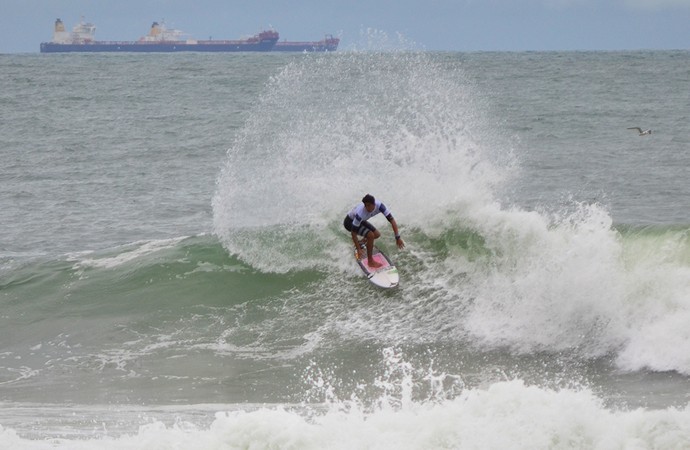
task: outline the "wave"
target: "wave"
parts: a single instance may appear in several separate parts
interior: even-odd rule
[[[512,211],[497,213],[507,221],[491,219],[489,229],[483,224],[481,233],[491,250],[492,257],[487,265],[473,265],[473,302],[462,325],[474,339],[491,348],[506,346],[519,353],[574,351],[588,359],[616,353],[616,365],[626,370],[650,369],[659,371],[676,370],[688,374],[690,367],[684,355],[690,348],[678,322],[690,312],[690,268],[688,227],[667,227],[649,228],[613,227],[610,217],[599,205],[580,205],[574,213],[550,218],[543,214]]]
[[[182,447],[192,449],[237,448],[331,449],[366,448],[396,449],[449,448],[589,448],[630,447],[669,449],[683,447],[690,439],[690,407],[652,410],[608,407],[593,391],[585,387],[554,389],[529,385],[520,380],[500,381],[480,387],[463,387],[462,378],[429,370],[423,380],[428,393],[424,399],[416,398],[416,385],[412,378],[415,368],[392,350],[383,355],[387,362],[387,371],[372,384],[379,393],[373,402],[362,402],[356,392],[343,399],[331,394],[333,380],[314,370],[309,381],[314,391],[320,392],[324,402],[271,405],[200,405],[148,407],[144,406],[72,407],[67,419],[62,408],[53,409],[35,405],[3,405],[15,416],[30,417],[40,425],[33,427],[30,438],[8,426],[0,426],[0,442],[5,446],[19,449],[52,448],[150,448],[153,442],[162,447]],[[16,419],[2,422],[13,424]]]
[[[102,314],[97,308],[106,307],[111,314],[141,313],[141,308],[159,308],[163,306],[181,306],[198,304],[231,306],[268,295],[275,295],[301,282],[307,282],[316,278],[319,274],[306,274],[303,278],[293,275],[282,277],[262,273],[227,253],[214,236],[200,235],[172,239],[141,241],[104,250],[72,253],[59,256],[36,255],[6,258],[1,267],[3,274],[0,290],[4,292],[7,303],[23,309],[22,315],[31,314],[32,309],[41,307],[59,314],[69,314],[76,311],[82,317],[88,317],[90,312]],[[275,289],[268,289],[267,285],[274,285]]]
[[[402,285],[396,292],[376,291],[364,281],[350,257],[348,238],[335,221],[330,226],[336,246],[327,250],[314,248],[314,243],[296,239],[291,250],[302,258],[316,260],[315,269],[278,273],[261,271],[227,252],[216,237],[207,235],[136,243],[100,252],[69,254],[57,259],[33,258],[5,267],[2,287],[6,318],[23,317],[27,325],[78,317],[99,327],[100,320],[126,317],[124,323],[150,318],[149,327],[178,328],[184,320],[185,339],[178,345],[204,347],[219,353],[254,351],[253,357],[294,358],[317,350],[337,348],[342,341],[424,344],[460,343],[478,352],[507,351],[516,355],[559,354],[567,352],[585,360],[614,355],[616,366],[626,371],[642,370],[690,372],[687,356],[690,344],[683,331],[689,313],[690,228],[681,226],[645,227],[613,227],[601,207],[583,205],[575,213],[559,218],[521,211],[493,211],[491,220],[481,225],[462,217],[443,231],[407,229],[408,249],[400,253],[384,242],[401,271]],[[252,239],[261,242],[269,232],[261,229]],[[156,332],[141,346],[150,345],[162,336]],[[196,330],[201,316],[206,328]],[[246,314],[251,310],[263,310],[262,314]]]
[[[275,409],[237,413],[257,427],[267,426],[266,415],[301,424],[301,433],[314,433],[315,425],[343,420],[365,433],[370,420],[389,420],[398,425],[414,418],[432,421],[431,411],[460,419],[481,410],[481,402],[466,410],[469,400],[488,401],[496,391],[525,402],[526,414],[536,408],[545,413],[585,402],[587,410],[571,420],[582,421],[591,413],[616,426],[632,421],[676,420],[688,411],[614,412],[608,402],[647,406],[644,399],[629,398],[625,387],[644,378],[652,390],[668,391],[673,399],[686,378],[665,373],[662,378],[671,386],[658,385],[652,373],[672,371],[688,375],[688,341],[683,332],[687,307],[690,226],[612,227],[600,206],[584,206],[563,216],[493,210],[504,219],[502,226],[480,227],[465,218],[447,221],[443,232],[408,229],[408,251],[390,251],[401,269],[402,285],[395,291],[380,291],[367,283],[351,260],[345,232],[336,230],[343,267],[329,265],[321,249],[312,256],[325,262],[317,269],[278,273],[261,271],[229,254],[215,236],[205,235],[136,243],[104,251],[64,255],[59,258],[32,257],[3,272],[1,330],[4,342],[0,380],[11,402],[15,388],[23,401],[44,402],[46,383],[74,403],[111,402],[121,385],[137,392],[142,401],[155,404],[174,402],[192,382],[198,402],[244,400],[249,403],[332,402],[343,412]],[[212,438],[239,420],[235,413],[224,414],[180,431],[166,419],[121,441],[137,445],[148,429],[161,439]],[[286,387],[267,390],[223,388],[228,369],[212,370],[222,360],[239,379]],[[401,350],[384,356],[387,366],[381,370],[379,348],[398,345]],[[307,245],[294,251],[307,255],[311,247]],[[608,400],[603,405],[589,389]],[[5,429],[3,438],[11,439],[11,429]],[[390,400],[396,408],[382,407]]]
[[[337,274],[356,275],[349,258],[349,243],[340,226],[341,217],[366,191],[380,197],[393,211],[408,243],[408,251],[391,255],[399,262],[402,278],[398,304],[376,301],[381,295],[358,292],[371,300],[365,304],[349,304],[348,320],[334,319],[324,312],[325,328],[342,334],[391,342],[459,341],[481,351],[504,349],[515,354],[572,352],[585,360],[613,356],[619,369],[690,372],[690,341],[682,326],[690,317],[690,287],[687,226],[650,228],[616,226],[605,206],[574,201],[555,212],[553,205],[531,211],[501,203],[500,193],[520,171],[509,142],[495,126],[481,95],[464,76],[461,61],[426,53],[406,53],[387,55],[354,53],[296,60],[273,78],[232,148],[219,178],[213,202],[215,234],[231,255],[265,273],[316,271],[334,275],[321,288],[328,296],[302,294],[338,312],[354,288]],[[385,221],[381,243],[391,248]]]

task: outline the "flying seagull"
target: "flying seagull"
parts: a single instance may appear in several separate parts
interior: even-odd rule
[[[639,134],[639,136],[649,135],[652,134],[652,130],[651,129],[645,130],[644,131],[639,127],[631,127],[626,129],[633,130],[638,130]]]

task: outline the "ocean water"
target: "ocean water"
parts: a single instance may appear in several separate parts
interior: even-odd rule
[[[690,90],[689,52],[447,53],[364,50],[318,55],[0,55],[0,212],[0,448],[5,449],[479,449],[594,448],[677,449],[690,447]],[[344,215],[367,191],[385,202],[397,219],[408,248],[398,251],[386,220],[373,219],[382,232],[380,245],[400,267],[401,283],[397,290],[379,291],[362,277],[351,256],[351,241],[341,226]],[[654,129],[648,137],[626,128],[637,126]]]

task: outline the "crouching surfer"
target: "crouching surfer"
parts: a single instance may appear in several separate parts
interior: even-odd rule
[[[392,227],[398,248],[403,249],[405,244],[400,235],[397,224],[392,214],[383,203],[377,200],[372,195],[368,194],[362,198],[361,203],[357,204],[346,216],[343,224],[346,230],[351,232],[352,239],[357,250],[358,259],[362,259],[363,256],[358,237],[358,235],[363,237],[366,243],[367,259],[367,263],[372,269],[382,266],[372,258],[372,254],[374,245],[374,240],[380,237],[380,233],[368,220],[381,212],[387,219]]]

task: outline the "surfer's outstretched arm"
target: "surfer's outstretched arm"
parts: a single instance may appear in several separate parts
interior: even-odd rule
[[[356,251],[357,251],[358,259],[361,259],[363,255],[361,254],[362,250],[360,246],[358,235],[356,231],[352,231],[351,234],[352,240],[354,244]]]
[[[395,219],[391,217],[389,221],[394,232],[396,243],[399,249],[403,249],[405,246],[405,244],[400,235],[398,228],[397,223]]]

